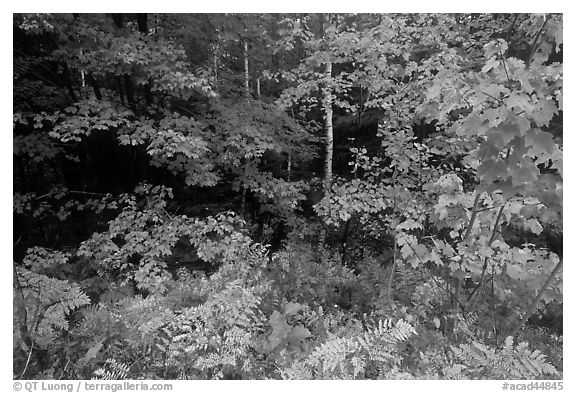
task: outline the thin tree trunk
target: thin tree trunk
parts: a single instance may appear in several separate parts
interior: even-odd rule
[[[124,75],[125,88],[126,92],[126,96],[129,106],[133,107],[135,103],[134,92],[130,75]]]
[[[148,35],[148,19],[146,13],[140,13],[142,14],[137,14],[137,18],[138,30],[142,35]],[[144,87],[144,96],[147,107],[152,104],[152,97],[150,81],[148,80]]]
[[[248,48],[248,44],[246,40],[244,42],[244,81],[245,95],[247,98],[250,97],[249,76],[249,67]]]
[[[98,101],[102,100],[102,94],[100,90],[99,86],[91,73],[88,73],[88,80],[93,89],[94,93]]]
[[[129,105],[132,106],[134,105],[134,94],[131,79],[129,75],[124,75],[124,84],[125,84],[124,88],[127,100]],[[111,16],[115,25],[118,29],[122,29],[124,25],[124,14],[121,13],[117,14],[111,14]],[[123,106],[124,104],[124,100],[122,96],[122,92],[120,93]],[[121,85],[120,78],[118,76],[118,83],[120,87]],[[140,28],[140,20],[138,20],[138,24]],[[121,86],[120,89],[122,90]]]
[[[33,343],[30,333],[28,329],[28,320],[24,296],[23,291],[15,266],[13,266],[13,285],[15,293],[14,295],[15,305],[15,311],[17,318],[18,327],[23,340],[27,347],[31,347]]]
[[[248,170],[249,161],[247,159],[244,165],[243,172],[243,176],[241,185],[242,189],[241,200],[241,212],[242,216],[246,217],[247,190],[246,181]]]
[[[325,127],[325,149],[324,172],[323,190],[325,195],[328,194],[331,188],[333,177],[332,172],[333,150],[333,98],[330,84],[332,76],[332,62],[330,58],[328,58],[325,65],[325,70],[324,74],[325,80],[322,90],[322,109],[324,113]],[[322,225],[319,235],[319,243],[322,245],[326,244],[327,232],[325,225]],[[324,41],[327,41],[326,34],[326,28],[331,22],[330,14],[326,14],[325,24],[322,29],[324,37],[323,36]]]
[[[124,97],[123,96],[125,92],[126,98],[129,104],[129,105],[133,105],[134,98],[130,78],[128,75],[124,75],[124,83],[126,85],[122,89],[122,79],[119,75],[117,78],[122,105],[125,105]],[[118,29],[122,29],[124,24],[124,14],[120,13],[112,13],[111,16],[115,25]]]
[[[361,124],[361,120],[363,108],[363,90],[361,85],[359,89],[360,97],[359,101],[358,118],[358,126],[360,129]]]
[[[332,174],[333,150],[333,99],[331,90],[329,86],[325,86],[323,94],[323,109],[325,116],[325,144],[326,154],[324,164],[324,182],[325,192],[327,192],[331,189],[333,175]],[[328,84],[332,75],[332,63],[329,59],[326,64],[325,74],[327,82]]]
[[[462,277],[457,277],[454,281],[454,295],[452,299],[452,310],[451,314],[447,319],[447,325],[446,332],[449,337],[454,333],[454,329],[456,325],[456,321],[457,315],[460,311],[460,304],[459,300],[462,284]],[[467,240],[471,233],[477,217],[478,211],[478,207],[480,202],[481,192],[477,191],[473,204],[471,216],[465,233],[462,237],[462,242],[465,242]]]
[[[260,78],[257,78],[256,81],[256,94],[259,101],[261,96],[260,85]]]
[[[63,63],[64,76],[65,82],[72,100],[74,102],[78,101],[78,99],[74,91],[74,90],[70,74],[70,72],[66,63]]]
[[[393,255],[393,262],[390,274],[387,290],[387,299],[389,304],[391,305],[393,300],[393,286],[395,273],[397,265],[397,257],[396,259],[397,251],[397,243],[396,234],[394,234]]]
[[[243,187],[242,189],[241,204],[241,213],[243,217],[246,217],[246,207],[247,193],[247,189]]]
[[[467,240],[470,235],[476,219],[478,212],[478,207],[480,200],[481,193],[477,192],[475,199],[473,203],[472,211],[468,226],[466,231],[462,238],[463,242]],[[460,306],[459,299],[462,284],[462,280],[459,276],[455,281],[455,294],[454,299],[456,300],[454,304],[454,314],[458,314]]]
[[[350,227],[350,223],[351,219],[348,219],[345,223],[344,229],[344,233],[343,235],[341,245],[342,243],[341,261],[343,266],[350,268],[348,252],[348,242]]]
[[[474,301],[471,301],[473,296],[484,284],[484,280],[488,265],[489,257],[485,257],[481,274],[478,285],[473,290],[468,297],[469,306],[467,306],[467,309],[470,309],[474,307],[477,301],[481,297],[482,290],[479,291]],[[491,236],[488,242],[488,247],[492,247],[491,246],[495,239],[499,229],[500,220],[502,216],[505,207],[508,201],[505,202],[500,208],[497,215]]]
[[[514,337],[520,330],[537,309],[538,304],[542,298],[546,290],[556,275],[557,275],[561,268],[563,263],[563,259],[561,259],[548,277],[546,281],[542,286],[539,291],[536,297],[532,302],[522,320],[518,322],[511,332],[508,336]]]

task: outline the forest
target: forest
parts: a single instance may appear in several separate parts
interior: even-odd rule
[[[539,379],[554,387],[563,377],[563,161],[563,18],[561,14],[329,14],[112,14],[13,14],[13,378],[28,380],[199,380],[426,379],[459,380]]]

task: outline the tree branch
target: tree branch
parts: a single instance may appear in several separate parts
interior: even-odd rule
[[[463,237],[462,236],[462,241],[466,241],[469,236],[472,230],[473,225],[474,225],[478,212],[477,208],[480,200],[481,192],[478,191],[476,195],[472,209],[472,213],[469,222],[467,229]]]

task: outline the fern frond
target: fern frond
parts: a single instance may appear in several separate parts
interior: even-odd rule
[[[94,371],[94,376],[91,380],[120,380],[125,379],[128,374],[129,370],[129,366],[124,363],[119,362],[114,359],[107,359],[103,366]]]
[[[15,268],[19,277],[23,292],[28,315],[36,315],[36,326],[28,328],[35,331],[40,336],[46,336],[51,334],[54,329],[69,330],[68,322],[66,318],[73,311],[83,306],[90,304],[90,300],[86,294],[84,294],[78,285],[66,281],[48,277],[44,275],[36,273],[21,267]]]
[[[378,323],[364,331],[348,337],[332,337],[317,347],[301,362],[295,362],[288,368],[281,371],[281,376],[294,378],[311,376],[315,378],[325,378],[332,379],[339,378],[350,379],[363,377],[369,366],[384,371],[392,367],[398,358],[398,344],[406,340],[416,333],[411,325],[402,320],[394,324],[389,319]]]
[[[459,348],[452,347],[453,351],[457,358],[463,362],[466,367],[473,373],[472,377],[493,378],[500,378],[537,379],[542,376],[547,375],[557,376],[559,374],[553,365],[549,363],[546,356],[539,351],[531,351],[528,347],[528,343],[521,343],[515,346],[512,337],[507,337],[502,348],[490,348],[479,342],[473,342],[470,344],[461,344]]]

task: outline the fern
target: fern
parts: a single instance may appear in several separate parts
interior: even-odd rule
[[[295,362],[288,368],[283,370],[281,374],[284,379],[308,379],[312,378],[327,379],[353,379],[365,377],[369,368],[383,370],[397,365],[398,353],[398,344],[405,341],[416,333],[411,325],[402,320],[394,324],[389,320],[379,321],[376,326],[368,328],[368,330],[349,337],[336,337],[329,339],[314,350],[302,361]]]
[[[218,273],[211,278],[213,292],[203,304],[187,308],[171,322],[167,328],[169,339],[165,346],[169,365],[178,368],[186,374],[211,378],[223,378],[226,370],[234,370],[243,373],[251,373],[253,360],[250,351],[254,344],[255,337],[263,332],[266,319],[260,308],[261,299],[259,293],[265,290],[266,286],[251,285],[241,280],[236,280],[226,283],[220,291],[214,291],[221,286],[222,275]],[[188,360],[195,359],[194,363]]]
[[[67,281],[48,277],[44,275],[36,273],[21,267],[16,268],[16,269],[23,293],[27,315],[29,316],[28,322],[33,326],[28,326],[29,331],[33,332],[40,338],[46,338],[53,335],[56,330],[68,330],[69,326],[67,318],[71,312],[83,306],[90,304],[90,300],[76,284],[72,284]]]
[[[515,346],[512,337],[507,337],[502,348],[490,348],[478,342],[473,342],[470,344],[461,344],[459,348],[454,347],[452,348],[457,358],[461,360],[467,368],[471,376],[484,378],[505,379],[515,378],[522,379],[538,379],[545,375],[559,376],[559,374],[555,367],[548,362],[546,356],[539,351],[530,351],[527,343],[523,342]]]
[[[103,366],[94,371],[94,376],[91,380],[121,380],[126,378],[128,374],[130,367],[124,363],[118,362],[114,359],[107,359]]]

